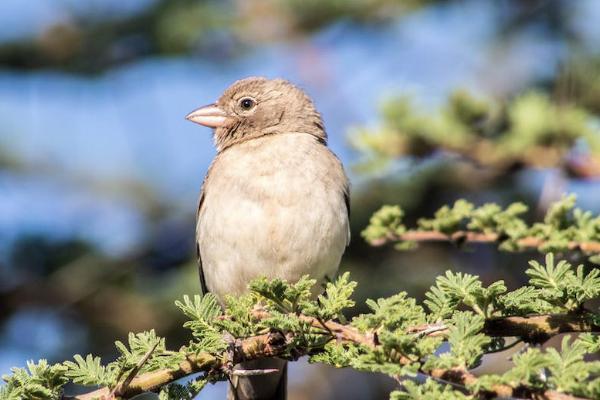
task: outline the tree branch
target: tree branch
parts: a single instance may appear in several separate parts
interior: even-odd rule
[[[600,175],[600,161],[597,156],[590,154],[574,155],[570,149],[561,150],[545,146],[531,146],[521,154],[508,156],[497,151],[498,146],[490,140],[481,139],[477,142],[471,144],[467,147],[461,147],[442,145],[436,147],[456,154],[466,160],[482,166],[506,171],[515,168],[530,167],[539,169],[557,167],[563,169],[576,178],[591,179],[598,179]]]
[[[586,400],[586,399],[560,392],[549,390],[539,393],[534,392],[530,389],[525,387],[520,387],[514,388],[508,385],[502,384],[497,384],[492,386],[490,390],[485,393],[493,398],[528,398],[550,400]],[[459,368],[453,368],[451,369],[435,369],[425,374],[434,378],[439,379],[464,386],[477,384],[478,378],[467,370]]]
[[[600,326],[594,324],[590,315],[540,315],[525,317],[506,317],[487,320],[483,331],[490,336],[518,336],[526,339],[539,341],[560,333],[575,332],[600,332]],[[206,352],[194,355],[188,355],[187,360],[180,363],[177,369],[163,369],[142,374],[136,377],[127,385],[119,384],[112,392],[115,396],[128,398],[145,391],[152,391],[186,376],[200,372],[208,372],[223,369],[228,361],[226,354],[217,357]],[[233,363],[263,358],[281,356],[286,354],[293,342],[293,333],[284,334],[276,331],[239,340],[233,352]],[[301,315],[298,317],[312,326],[330,334],[332,340],[362,345],[372,349],[380,346],[375,333],[363,333],[351,326],[332,321],[319,321],[317,318]],[[476,382],[477,378],[467,370],[458,368],[438,369],[421,372],[434,378],[465,386]],[[532,398],[537,394],[527,392],[525,388],[516,388],[506,385],[494,385],[490,394],[500,397],[508,397],[516,395]],[[407,329],[407,333],[423,334],[427,336],[445,336],[449,331],[438,325],[426,324]],[[102,388],[88,393],[72,397],[62,397],[71,400],[113,399],[110,388]],[[552,400],[577,400],[577,397],[551,391],[545,391],[541,398]],[[257,308],[253,313],[256,318],[262,319],[268,317],[268,312]],[[414,361],[402,356],[398,363],[405,365]],[[297,354],[306,354],[309,349],[295,349]]]
[[[187,355],[187,359],[179,364],[177,369],[163,369],[142,374],[136,377],[127,385],[119,384],[111,393],[116,397],[129,398],[146,391],[152,391],[186,376],[200,372],[207,372],[222,369],[226,363],[226,356],[220,357],[204,353]],[[278,332],[270,332],[266,334],[251,337],[241,340],[233,353],[234,357],[233,362],[235,364],[245,361],[282,355],[290,343],[288,338]],[[71,397],[62,397],[66,400],[75,400],[112,399],[110,388],[105,387],[88,393]]]
[[[512,316],[487,319],[484,324],[483,333],[493,337],[518,337],[529,343],[543,343],[551,337],[563,333],[600,332],[600,326],[596,324],[595,316],[585,313],[583,314],[555,314],[523,316]],[[445,337],[448,333],[448,329],[430,329],[439,327],[439,325],[425,324],[417,326],[407,329],[411,333],[419,333],[431,330],[426,336],[440,336]]]
[[[467,231],[458,231],[451,234],[447,234],[437,231],[410,230],[401,235],[396,235],[390,234],[386,237],[371,241],[371,245],[380,246],[390,242],[441,242],[464,243],[488,243],[501,242],[505,239],[494,233],[487,233]],[[600,242],[591,241],[585,242],[580,242],[572,241],[568,243],[568,250],[578,250],[588,254],[591,253],[600,253]],[[533,237],[525,237],[516,242],[523,249],[527,248],[536,249],[542,246],[546,243],[544,240]]]

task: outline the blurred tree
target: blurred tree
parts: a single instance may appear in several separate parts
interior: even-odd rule
[[[551,167],[563,168],[578,177],[600,177],[600,135],[595,126],[592,116],[573,104],[553,104],[546,95],[538,92],[528,92],[515,98],[506,104],[499,106],[477,99],[462,91],[456,91],[449,99],[447,104],[434,116],[421,111],[421,107],[415,107],[408,98],[404,97],[389,101],[383,107],[383,126],[376,131],[360,130],[353,137],[353,145],[365,153],[371,155],[371,159],[362,168],[376,166],[404,156],[425,157],[444,151],[456,154],[481,165],[497,170],[498,174],[524,167],[546,168]]]
[[[329,0],[318,1],[240,0],[217,1],[213,0],[156,0],[140,11],[124,17],[105,15],[100,19],[79,9],[73,10],[68,19],[48,28],[37,37],[0,43],[0,65],[12,68],[26,69],[51,67],[79,73],[99,73],[111,67],[151,55],[189,53],[193,54],[232,57],[260,41],[273,41],[300,36],[341,20],[350,20],[357,23],[380,24],[432,5],[449,3],[468,4],[466,0],[412,0],[408,1],[386,0],[351,1]],[[536,28],[558,41],[566,40],[576,43],[579,39],[573,28],[574,20],[570,3],[563,0],[508,0],[491,3],[499,17],[497,40],[508,41],[520,33]]]

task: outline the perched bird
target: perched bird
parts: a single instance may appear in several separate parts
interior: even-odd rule
[[[214,140],[217,152],[205,178],[198,207],[196,235],[202,290],[213,292],[223,303],[224,296],[243,294],[251,280],[261,276],[295,281],[307,274],[321,282],[335,275],[342,255],[349,241],[349,184],[340,161],[327,147],[327,137],[321,117],[310,98],[300,89],[286,80],[251,77],[236,82],[227,89],[216,103],[198,109],[185,116],[189,120],[214,129]],[[286,363],[278,358],[245,363],[237,368],[250,369],[278,368],[280,373],[238,378],[230,388],[229,397],[236,399],[285,399]]]

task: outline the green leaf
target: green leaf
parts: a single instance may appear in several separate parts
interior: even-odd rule
[[[369,243],[373,243],[390,235],[394,235],[398,236],[404,233],[406,230],[402,222],[404,214],[403,210],[398,206],[384,206],[372,215],[370,222],[367,228],[363,230],[361,234]]]
[[[465,227],[464,225],[467,219],[471,214],[474,208],[473,204],[461,199],[455,202],[452,208],[444,206],[435,212],[435,218],[431,219],[420,219],[418,222],[420,229],[437,231],[449,234],[462,229]]]
[[[554,260],[554,255],[550,253],[546,255],[546,262],[544,266],[534,260],[529,262],[530,268],[526,270],[526,274],[530,277],[530,284],[535,287],[557,291],[562,291],[565,280],[570,280],[572,273],[571,265],[567,261],[563,260],[559,261],[559,263],[555,265]]]
[[[116,377],[114,370],[108,369],[102,365],[100,357],[95,357],[89,354],[84,358],[78,354],[74,356],[75,362],[67,361],[63,364],[67,367],[66,376],[76,383],[84,385],[95,385],[110,386],[114,385]]]
[[[176,300],[175,305],[182,310],[184,314],[191,319],[184,323],[184,327],[190,329],[196,341],[194,348],[196,352],[204,351],[206,352],[215,353],[224,349],[226,345],[222,338],[221,332],[214,326],[216,319],[223,313],[217,299],[212,293],[207,293],[202,296],[195,295],[193,301],[186,294],[183,298],[183,302]]]
[[[333,319],[341,315],[342,310],[354,306],[355,302],[350,299],[357,284],[349,280],[350,272],[346,272],[338,277],[335,282],[328,282],[326,285],[325,293],[318,296],[317,303],[304,302],[308,305],[303,306],[303,312],[308,315],[317,317],[324,320]]]
[[[428,377],[424,384],[419,384],[415,382],[407,380],[402,382],[402,390],[393,391],[390,395],[390,400],[438,400],[442,399],[446,400],[463,400],[472,399],[475,397],[466,395],[459,391],[454,389],[449,385],[440,383]]]
[[[503,375],[502,381],[514,387],[521,385],[525,385],[537,389],[545,389],[547,385],[543,378],[545,369],[551,365],[547,355],[543,353],[538,349],[529,348],[524,352],[516,353],[512,359],[514,367]]]
[[[39,400],[58,400],[62,398],[62,387],[68,382],[67,367],[61,364],[49,365],[46,359],[41,359],[37,364],[32,361],[27,361],[27,369],[21,368],[11,368],[12,375],[5,375],[1,378],[7,383],[0,388],[0,399],[7,400],[20,400],[24,399]]]
[[[552,226],[557,229],[562,229],[569,225],[570,221],[569,220],[570,213],[574,208],[576,201],[576,195],[572,194],[571,195],[565,196],[559,201],[552,204],[548,210],[544,218],[544,223]]]
[[[381,298],[376,301],[369,299],[366,303],[372,312],[367,314],[361,314],[353,319],[352,325],[363,331],[377,330],[381,328],[391,331],[401,330],[402,331],[408,327],[425,323],[426,319],[425,313],[422,307],[418,305],[414,298],[408,298],[405,292],[402,292],[387,298]]]
[[[278,278],[270,280],[265,277],[258,278],[251,282],[249,286],[250,291],[264,298],[271,306],[284,313],[292,313],[301,311],[300,307],[305,303],[311,301],[311,290],[317,281],[305,275],[296,282],[292,283],[286,281]]]
[[[587,380],[593,374],[597,376],[600,371],[600,362],[596,361],[592,362],[588,362],[584,361],[584,356],[590,351],[589,342],[579,340],[571,341],[571,337],[565,336],[562,341],[560,352],[553,348],[547,349],[548,368],[550,372],[549,382],[558,392],[569,392],[583,395],[587,395]]]
[[[487,288],[483,287],[481,282],[478,277],[470,274],[466,274],[459,272],[446,271],[445,275],[441,276],[436,279],[436,286],[432,287],[426,295],[427,300],[425,302],[437,318],[444,318],[461,303],[471,308],[479,314],[485,317],[490,317],[495,314],[499,306],[498,301],[498,296],[506,292],[506,287],[502,281],[495,282]]]

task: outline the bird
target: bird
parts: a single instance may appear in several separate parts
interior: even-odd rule
[[[284,79],[269,79],[262,77],[250,77],[233,82],[215,103],[196,109],[186,116],[188,120],[212,129],[216,154],[203,181],[197,212],[196,245],[202,290],[212,292],[222,304],[226,295],[238,296],[246,292],[248,283],[257,277],[278,278],[293,282],[307,274],[321,284],[335,277],[343,254],[350,240],[349,211],[349,182],[341,161],[327,146],[327,137],[322,118],[309,96],[300,88]],[[227,398],[241,400],[279,400],[286,399],[287,363],[279,359],[268,359],[241,363],[236,369],[278,369],[278,373],[253,376],[233,377]]]

